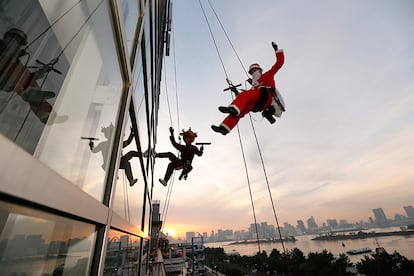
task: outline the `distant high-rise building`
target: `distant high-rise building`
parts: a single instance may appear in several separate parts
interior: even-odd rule
[[[389,222],[382,208],[377,208],[372,210],[374,214],[375,218],[375,222],[376,222],[378,226],[385,226],[389,225]]]
[[[283,228],[283,234],[289,236],[295,236],[297,234],[295,229],[292,225],[287,222],[285,222]]]
[[[233,231],[234,230],[223,230],[222,235],[223,235],[223,239],[226,240],[233,239],[234,236]]]
[[[328,227],[329,227],[333,229],[338,228],[338,223],[336,219],[327,219],[327,223]]]
[[[318,227],[318,225],[317,225],[315,220],[313,216],[310,216],[312,217],[308,219],[307,222],[308,228],[310,232],[311,232],[315,231]]]
[[[268,225],[267,233],[269,238],[272,238],[276,236],[276,230],[274,225]]]
[[[186,232],[186,241],[189,242],[191,241],[194,236],[195,238],[195,233],[193,232]]]
[[[256,234],[256,224],[250,224],[249,231],[249,233],[254,234]]]
[[[302,220],[298,220],[297,223],[297,228],[303,233],[307,233],[307,230],[305,226],[303,221]]]
[[[406,213],[408,218],[413,219],[414,219],[414,210],[413,206],[405,206],[403,207]]]
[[[268,226],[267,222],[261,222],[260,225],[259,230],[260,228],[259,233],[259,237],[264,238],[268,238],[267,232],[268,230]]]
[[[126,248],[128,247],[129,240],[129,236],[127,235],[124,235],[120,236],[121,247]]]
[[[339,227],[346,227],[350,226],[350,224],[347,220],[343,219],[342,218],[339,222]]]
[[[408,218],[404,216],[405,215],[399,214],[398,213],[394,215],[394,221],[404,221]]]

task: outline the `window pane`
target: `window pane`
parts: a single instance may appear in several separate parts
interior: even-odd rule
[[[0,12],[0,34],[1,40],[0,75],[0,132],[32,154],[60,174],[99,200],[102,198],[103,188],[113,137],[123,85],[115,47],[107,4],[108,1],[96,0],[37,1],[31,0],[2,2]]]
[[[147,109],[145,99],[145,90],[144,81],[142,56],[141,51],[142,48],[140,48],[140,52],[137,57],[136,61],[136,65],[133,80],[134,78],[133,93],[135,101],[137,124],[138,124],[139,136],[141,147],[143,151],[147,150],[149,145],[148,135],[148,126],[149,120],[148,122],[149,117],[147,115]]]
[[[149,200],[147,200],[146,203],[146,211],[144,217],[144,228],[143,232],[146,234],[151,235],[150,230],[150,216],[151,204]]]
[[[140,244],[141,238],[130,235],[114,230],[110,230],[109,237],[106,254],[105,261],[104,275],[137,275],[139,259],[141,254],[140,253]]]
[[[95,226],[44,212],[0,201],[0,267],[1,275],[89,275],[96,234]],[[60,270],[61,274],[53,274],[59,272]]]
[[[121,0],[120,3],[121,7],[121,11],[123,16],[124,29],[126,34],[127,46],[129,53],[130,53],[135,33],[140,12],[139,9],[139,0]]]

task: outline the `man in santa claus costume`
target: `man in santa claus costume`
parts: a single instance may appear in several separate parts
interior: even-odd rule
[[[55,97],[55,93],[51,91],[43,91],[36,81],[43,78],[52,70],[61,74],[61,73],[48,64],[44,64],[34,72],[30,71],[27,66],[20,61],[22,57],[30,54],[22,48],[28,43],[26,33],[16,28],[12,28],[3,35],[3,39],[0,39],[0,91],[4,91],[8,93],[15,92],[20,95],[23,100],[28,103],[34,114],[39,118],[41,122],[46,124],[59,123],[64,123],[68,118],[67,114],[59,116],[53,109],[52,105],[45,100]]]
[[[211,127],[214,131],[225,135],[231,131],[235,127],[239,120],[251,111],[256,112],[263,111],[263,116],[267,118],[273,124],[275,120],[272,115],[279,117],[284,110],[284,104],[282,99],[275,86],[274,76],[283,65],[284,63],[284,53],[282,49],[279,50],[276,43],[272,41],[272,46],[275,52],[276,58],[276,63],[267,72],[263,73],[263,71],[259,64],[254,64],[250,65],[248,73],[252,76],[249,81],[252,85],[251,89],[239,93],[229,106],[219,106],[219,111],[228,115],[219,126],[213,125]]]

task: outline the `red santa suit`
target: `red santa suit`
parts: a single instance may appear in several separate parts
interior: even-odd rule
[[[3,40],[0,40],[0,90],[8,92],[15,92],[22,97],[23,100],[28,102],[33,113],[45,124],[52,113],[56,119],[56,114],[53,110],[52,105],[45,100],[53,95],[54,97],[54,92],[44,91],[41,90],[36,81],[36,74],[32,72],[24,65],[19,60],[20,56],[24,55],[25,51],[20,49],[27,44],[27,37],[25,33],[18,29],[12,28],[3,35]],[[68,118],[60,116],[59,120],[63,122]],[[38,99],[30,98],[30,93]]]
[[[263,92],[260,91],[260,87],[275,88],[275,83],[274,76],[283,65],[284,63],[284,53],[282,49],[279,50],[275,51],[276,58],[276,62],[271,68],[271,69],[261,75],[257,82],[258,83],[253,83],[252,89],[244,91],[237,95],[237,96],[229,106],[235,108],[239,114],[235,116],[233,115],[228,115],[220,125],[224,127],[229,131],[235,127],[239,120],[247,114],[252,111],[256,112],[264,110],[268,108],[271,103],[273,98],[269,92],[265,93],[269,93],[262,104],[258,107],[256,105],[262,96],[263,98]]]

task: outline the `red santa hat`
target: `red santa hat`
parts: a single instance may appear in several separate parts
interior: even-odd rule
[[[262,69],[259,64],[255,63],[250,65],[248,73],[251,74],[253,73],[251,72],[257,69],[262,70]]]

